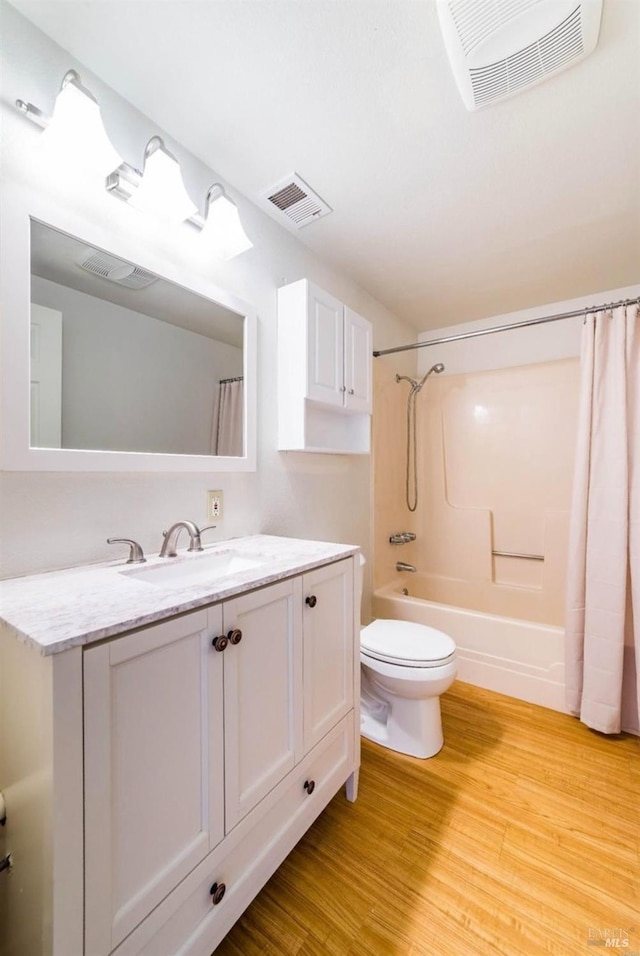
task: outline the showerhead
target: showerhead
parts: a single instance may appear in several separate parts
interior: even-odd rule
[[[396,374],[396,382],[407,381],[411,384],[411,394],[419,392],[423,386],[430,374],[434,372],[438,374],[444,371],[445,367],[443,363],[436,363],[428,370],[419,383],[415,380],[407,376]]]
[[[423,377],[419,384],[416,384],[414,387],[416,392],[419,392],[425,383],[428,377],[433,373],[439,374],[444,370],[445,366],[441,363],[436,363],[429,369]]]

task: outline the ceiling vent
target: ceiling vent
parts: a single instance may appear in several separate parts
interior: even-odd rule
[[[438,11],[445,45],[462,99],[469,110],[475,110],[511,96],[546,79],[575,64],[592,52],[597,43],[603,0],[438,0]]]
[[[332,212],[331,207],[320,198],[295,172],[264,193],[262,197],[283,216],[298,229]]]
[[[91,247],[86,247],[80,257],[76,260],[76,264],[86,271],[123,286],[132,289],[142,289],[156,281],[158,277],[138,267],[116,257]]]

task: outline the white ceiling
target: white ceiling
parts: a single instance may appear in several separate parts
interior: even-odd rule
[[[441,40],[435,0],[59,0],[14,0],[15,7],[259,206],[264,191],[294,170],[333,207],[335,212],[295,233],[308,248],[347,272],[392,311],[419,329],[433,328],[640,282],[640,4],[637,0],[605,0],[599,42],[594,53],[579,64],[531,90],[477,112],[467,112],[460,99]]]

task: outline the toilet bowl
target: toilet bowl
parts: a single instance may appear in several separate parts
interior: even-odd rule
[[[434,756],[444,746],[440,708],[440,697],[453,683],[457,671],[455,643],[449,636],[436,629],[406,621],[379,619],[361,630],[361,734],[395,751],[423,758]]]
[[[457,671],[455,642],[448,634],[427,626],[401,620],[379,619],[360,630],[361,687],[361,735],[395,751],[422,758],[429,758],[438,753],[444,744],[439,698],[454,682]],[[360,555],[360,579],[357,583],[357,595],[361,597],[364,558]]]

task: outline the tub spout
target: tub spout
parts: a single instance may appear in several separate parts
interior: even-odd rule
[[[396,570],[400,572],[416,572],[417,568],[410,564],[400,561],[396,563]]]

